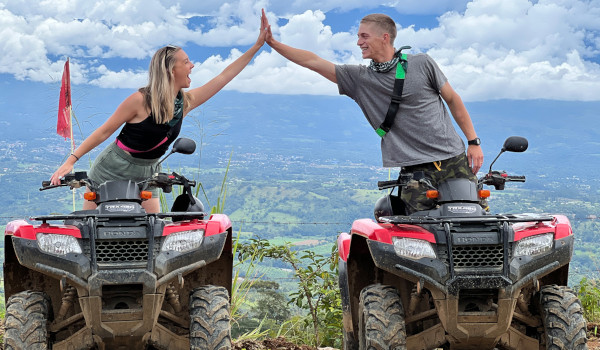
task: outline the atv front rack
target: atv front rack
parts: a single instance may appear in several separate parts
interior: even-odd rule
[[[471,216],[463,216],[459,217],[455,216],[442,216],[438,217],[426,216],[404,216],[400,215],[392,216],[384,216],[379,218],[379,223],[404,224],[434,224],[457,223],[489,223],[512,222],[541,222],[554,220],[554,216],[547,214],[501,214],[499,215]]]
[[[206,217],[208,214],[204,212],[166,212],[162,213],[156,213],[152,214],[140,213],[77,213],[61,215],[51,215],[32,217],[29,219],[32,221],[42,221],[44,224],[48,221],[61,220],[82,220],[90,217],[101,218],[129,218],[133,219],[142,218],[153,216],[160,218],[173,217],[185,217],[186,219]]]

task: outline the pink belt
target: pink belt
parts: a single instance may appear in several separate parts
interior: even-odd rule
[[[142,153],[151,151],[155,149],[164,143],[168,140],[168,137],[165,137],[162,141],[155,146],[150,149],[145,151],[141,151],[135,150],[126,146],[118,139],[116,139],[115,144],[116,142],[117,146],[125,151],[132,153]]]

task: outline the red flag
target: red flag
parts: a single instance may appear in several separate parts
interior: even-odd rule
[[[60,92],[58,114],[57,129],[57,133],[65,138],[71,138],[71,95],[70,80],[69,61],[68,58],[65,64],[62,78],[62,82]]]

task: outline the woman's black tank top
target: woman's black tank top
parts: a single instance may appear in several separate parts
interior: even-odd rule
[[[127,151],[135,158],[150,159],[159,158],[166,153],[171,143],[176,139],[180,132],[183,119],[183,96],[180,91],[175,101],[174,116],[172,120],[163,124],[157,124],[152,114],[142,121],[138,123],[126,123],[117,137],[116,143],[123,149]]]

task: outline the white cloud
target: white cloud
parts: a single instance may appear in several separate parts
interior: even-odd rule
[[[207,29],[189,26],[189,19],[183,14],[178,6],[170,6],[171,1],[145,0],[103,0],[99,1],[77,0],[59,0],[25,1],[9,0],[0,4],[0,44],[3,54],[0,58],[0,73],[9,73],[20,79],[29,79],[45,82],[55,81],[62,71],[60,64],[68,57],[79,59],[81,65],[74,67],[74,71],[82,80],[73,79],[74,83],[92,82],[101,86],[109,86],[111,80],[116,79],[114,83],[122,83],[122,73],[111,72],[96,61],[110,58],[129,59],[137,66],[140,60],[148,60],[156,48],[169,43],[217,46],[249,45],[255,41],[259,25],[260,1],[241,0],[235,7],[222,4],[214,20],[214,27]],[[108,75],[103,78],[99,73]]]
[[[477,0],[468,4],[465,14],[448,13],[440,18],[440,26],[443,30],[443,35],[438,42],[426,43],[432,46],[428,53],[438,61],[454,86],[466,100],[484,100],[498,98],[516,98],[521,99],[540,98],[576,100],[596,100],[600,98],[595,92],[600,86],[600,65],[590,59],[598,59],[600,46],[585,38],[599,38],[598,23],[591,24],[589,17],[600,18],[600,8],[589,2],[565,0],[561,2],[539,1],[536,5],[524,0]]]
[[[454,88],[468,101],[510,98],[515,99],[543,98],[573,100],[600,100],[600,67],[598,63],[600,54],[600,23],[591,19],[600,17],[600,4],[597,0],[584,2],[575,0],[549,1],[540,1],[534,4],[526,0],[474,0],[468,4],[464,13],[448,12],[439,18],[439,27],[416,30],[414,26],[399,28],[397,46],[408,44],[413,46],[413,52],[426,52],[435,58],[446,74]],[[323,25],[324,15],[321,11],[309,12],[292,16],[287,24],[280,28],[280,36],[282,41],[293,46],[308,49],[331,61],[344,63],[360,61],[354,35],[350,33],[331,33],[330,28]],[[273,79],[279,83],[289,82],[283,74],[300,75],[303,69],[282,64],[279,70],[270,69],[279,75]],[[312,88],[305,93],[337,93],[327,87],[320,90]],[[353,53],[340,60],[335,51]],[[334,41],[334,35],[342,36],[347,42]],[[287,86],[280,91],[295,91],[294,86]]]
[[[113,88],[117,87],[124,88],[136,88],[144,86],[147,84],[147,71],[137,71],[135,72],[122,70],[118,72],[112,71],[108,69],[103,64],[95,69],[100,77],[89,82],[90,84],[105,88]]]
[[[0,73],[11,74],[18,79],[51,82],[59,80],[65,57],[71,57],[72,82],[107,87],[135,88],[145,84],[147,61],[156,48],[167,43],[177,43],[197,52],[199,47],[231,49],[225,57],[214,55],[197,62],[192,77],[194,86],[200,85],[216,75],[240,54],[236,47],[251,45],[256,39],[260,8],[267,8],[275,36],[287,44],[309,50],[335,63],[364,63],[356,46],[355,24],[359,18],[348,18],[345,30],[334,32],[327,22],[327,11],[358,9],[363,12],[378,6],[395,7],[401,24],[410,23],[402,14],[439,14],[437,27],[421,28],[415,25],[399,26],[396,46],[410,44],[415,52],[426,52],[436,59],[457,91],[468,101],[502,98],[544,98],[578,100],[599,100],[600,83],[600,2],[596,0],[475,0],[471,1],[413,0],[372,3],[356,0],[270,2],[266,0],[212,1],[184,1],[174,5],[170,0],[44,0],[34,5],[30,1],[8,0],[0,4],[0,48],[4,54],[0,58]],[[300,94],[338,94],[335,85],[314,73],[289,62],[266,47],[256,58],[227,88],[250,92]]]
[[[443,0],[396,0],[390,2],[389,5],[396,8],[397,11],[402,14],[410,14],[427,15],[429,14],[440,15],[448,11],[462,11],[469,0],[455,0],[451,1]]]

